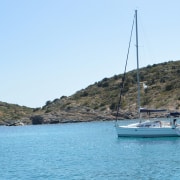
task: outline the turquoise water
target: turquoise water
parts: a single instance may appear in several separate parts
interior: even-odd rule
[[[180,138],[117,138],[113,122],[92,122],[88,123],[63,124],[53,125],[30,126],[12,127],[0,127],[0,180],[45,180],[43,179],[53,180],[122,180],[136,179],[141,180],[151,180],[158,179],[169,180],[174,179],[176,180],[180,178]]]

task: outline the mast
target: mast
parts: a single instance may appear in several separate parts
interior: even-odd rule
[[[139,72],[139,58],[138,43],[138,27],[137,14],[137,10],[135,10],[135,14],[136,28],[136,51],[137,65],[137,82],[138,92],[137,99],[138,111],[138,115],[140,118],[140,87]]]

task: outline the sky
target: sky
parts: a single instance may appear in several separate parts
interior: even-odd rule
[[[132,23],[135,9],[138,10],[139,53],[139,66],[143,67],[173,60],[175,61],[180,59],[180,52],[179,48],[180,40],[180,20],[180,13],[179,9],[180,5],[180,0],[174,0],[169,1],[161,0],[153,0],[149,1],[141,0],[25,0],[9,0],[5,1],[1,0],[0,3],[0,80],[1,84],[0,89],[0,101],[34,108],[44,106],[47,101],[51,101],[62,96],[69,96],[86,87],[99,81],[106,77],[111,77],[115,75],[124,73],[124,69]],[[136,69],[135,44],[134,34],[133,38],[128,62],[127,71]]]

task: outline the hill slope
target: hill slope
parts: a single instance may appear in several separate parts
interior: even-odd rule
[[[30,120],[27,122],[31,124],[31,119],[34,124],[49,123],[70,122],[98,120],[113,119],[115,118],[116,107],[118,100],[119,90],[120,84],[122,80],[122,75],[116,75],[113,77],[104,79],[91,85],[86,88],[79,91],[69,97],[64,96],[59,99],[56,99],[52,101],[47,101],[46,105],[40,109],[29,109],[31,108],[24,109],[23,113],[19,115],[19,119],[25,118]],[[180,111],[180,61],[171,61],[163,63],[145,67],[140,69],[141,93],[141,107],[158,108],[163,108],[174,111]],[[120,118],[136,118],[137,114],[137,107],[136,103],[137,95],[137,90],[136,71],[134,70],[127,73],[125,87],[123,92],[121,109]],[[11,118],[12,113],[8,114],[8,110],[7,112],[0,116],[1,119],[4,118],[4,121]],[[142,85],[146,85],[147,87],[145,90]]]
[[[33,112],[33,108],[29,108],[24,106],[20,106],[15,104],[11,104],[3,102],[0,102],[0,125],[10,125],[17,124],[18,126],[19,122],[18,120],[20,120],[24,123],[27,124],[31,124],[30,117],[32,116]]]
[[[116,75],[111,78],[105,78],[101,81],[89,86],[85,89],[79,91],[69,97],[62,97],[46,104],[43,108],[44,114],[47,114],[56,117],[56,118],[61,117],[60,121],[67,119],[70,120],[78,120],[80,121],[100,119],[114,119],[115,117],[116,106],[118,101],[118,97],[120,84],[122,80],[122,75]],[[154,65],[150,66],[150,65],[145,68],[140,69],[141,93],[141,107],[158,108],[165,108],[174,111],[180,110],[180,61],[172,61]],[[125,87],[123,93],[122,103],[121,110],[122,118],[127,118],[136,117],[137,113],[137,107],[136,103],[137,95],[137,91],[136,70],[127,73]],[[143,90],[143,84],[146,84],[147,88]]]

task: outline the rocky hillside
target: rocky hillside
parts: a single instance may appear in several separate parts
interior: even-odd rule
[[[86,88],[79,91],[69,97],[63,96],[59,99],[56,99],[52,101],[47,101],[45,106],[40,109],[35,109],[25,108],[18,111],[17,109],[10,113],[8,110],[3,115],[1,112],[0,120],[4,122],[14,119],[23,119],[27,123],[39,124],[46,123],[73,122],[85,121],[98,120],[106,120],[115,118],[117,102],[118,102],[119,88],[122,81],[122,75],[116,75],[113,77],[104,79],[91,85]],[[167,109],[171,111],[180,111],[180,61],[172,61],[163,63],[152,65],[140,69],[141,95],[141,107],[158,108],[163,108]],[[119,118],[137,118],[137,90],[136,71],[134,70],[127,73],[126,77],[126,81],[123,93],[121,109]],[[18,117],[16,118],[17,112],[18,112]]]
[[[0,125],[20,125],[18,124],[22,121],[24,124],[31,124],[30,117],[31,117],[33,113],[33,110],[34,109],[23,106],[21,106],[14,104],[9,104],[4,102],[0,102]],[[22,120],[20,121],[18,120]]]

